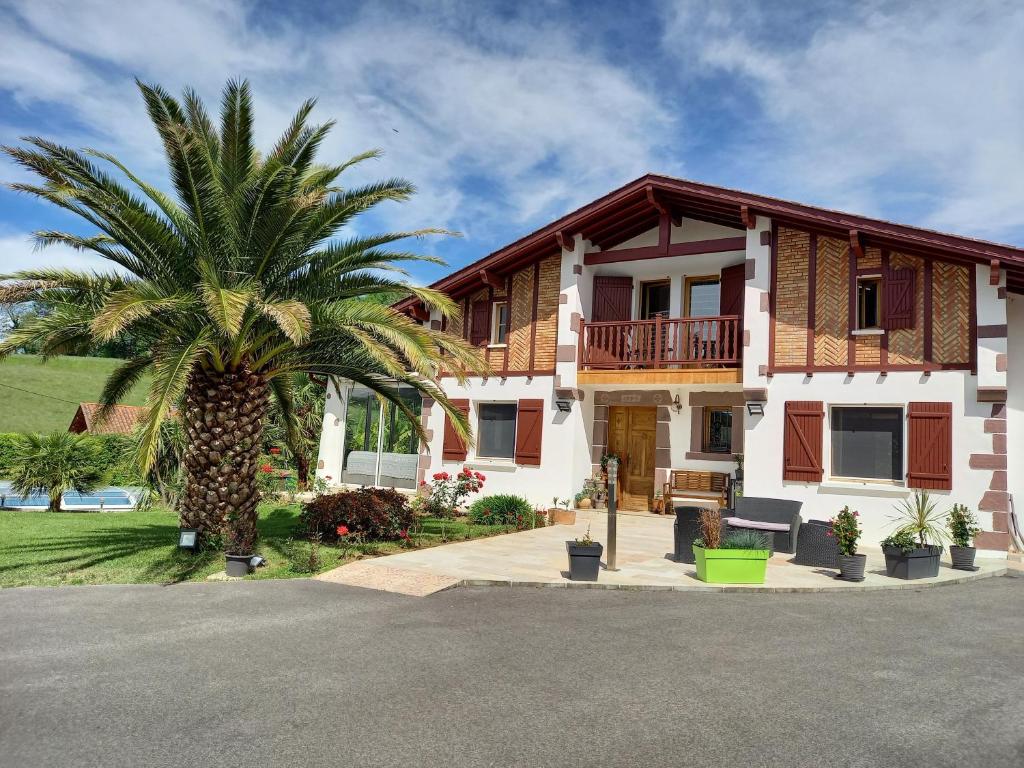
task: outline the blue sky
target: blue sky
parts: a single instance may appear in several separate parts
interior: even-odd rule
[[[104,2],[81,0],[0,0],[0,141],[9,144],[25,133],[112,151],[154,183],[166,183],[157,139],[144,114],[132,77],[160,83],[176,94],[188,84],[214,102],[226,78],[248,77],[256,94],[258,142],[268,147],[303,98],[319,97],[318,118],[339,121],[323,157],[338,160],[374,146],[385,150],[384,159],[363,165],[351,182],[399,174],[415,182],[420,192],[410,204],[388,206],[358,224],[364,231],[435,226],[464,234],[417,245],[459,267],[650,170],[1024,246],[1024,4],[1007,2],[769,2],[542,2],[332,3],[225,0]],[[37,227],[84,231],[79,223],[35,201],[0,190],[0,271],[47,263],[95,269],[99,261],[60,249],[33,253],[28,237]],[[430,267],[414,271],[416,281],[432,281],[448,270]],[[19,169],[0,161],[0,179],[22,179]]]

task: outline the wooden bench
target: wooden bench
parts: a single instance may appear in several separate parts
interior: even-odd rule
[[[728,489],[729,475],[721,472],[688,470],[671,470],[669,480],[664,485],[663,494],[667,512],[672,513],[672,497],[689,498],[705,498],[717,501],[720,506],[725,506]]]

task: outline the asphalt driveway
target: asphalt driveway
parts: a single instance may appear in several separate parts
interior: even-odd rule
[[[446,766],[880,766],[1024,766],[1024,579],[997,578],[974,584],[917,591],[862,594],[714,594],[489,588],[455,590],[419,599],[311,581],[0,590],[0,766]]]

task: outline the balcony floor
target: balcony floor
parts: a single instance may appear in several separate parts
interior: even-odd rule
[[[578,370],[577,375],[577,385],[645,384],[729,384],[742,383],[742,368],[679,368],[677,369],[636,369],[606,370]]]

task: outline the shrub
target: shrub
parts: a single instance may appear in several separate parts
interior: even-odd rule
[[[445,471],[434,473],[429,489],[429,494],[426,504],[426,508],[429,514],[441,518],[452,517],[458,508],[470,494],[481,492],[486,478],[482,473],[472,471],[467,465],[455,475],[452,475]],[[421,487],[428,485],[423,481]]]
[[[914,534],[907,530],[899,530],[884,539],[881,543],[882,547],[891,547],[899,549],[904,553],[909,553],[918,547],[919,543]]]
[[[536,527],[545,525],[543,516],[538,516],[530,503],[524,498],[509,494],[496,494],[478,499],[470,506],[468,514],[471,521],[478,524],[493,525],[513,525],[520,529]]]
[[[837,543],[839,554],[846,556],[856,555],[857,550],[857,543],[861,535],[861,530],[857,519],[860,514],[856,511],[851,511],[847,505],[830,521],[832,527],[828,534],[835,537]]]
[[[27,434],[19,436],[15,444],[18,450],[18,457],[11,469],[11,489],[22,495],[41,493],[49,495],[49,511],[59,512],[62,494],[73,489],[81,493],[89,492],[102,485],[105,479],[104,473],[99,469],[99,445],[88,437],[67,432],[58,431],[43,435]]]
[[[751,530],[745,530],[732,533],[726,536],[721,542],[719,549],[733,549],[758,550],[771,549],[768,540],[768,534],[758,533]]]
[[[971,546],[974,538],[981,530],[975,517],[969,508],[961,504],[955,504],[952,508],[946,521],[946,526],[949,531],[954,546],[966,548]]]
[[[372,488],[361,488],[356,490],[322,495],[305,504],[300,517],[305,533],[312,537],[320,534],[324,541],[335,542],[338,538],[338,527],[345,526],[351,534],[374,540],[393,540],[405,538],[414,522],[414,517],[406,496],[392,489]]]
[[[116,485],[140,485],[145,484],[135,462],[133,442],[131,436],[112,434],[108,435],[83,435],[84,439],[97,448],[91,465],[108,483]],[[23,437],[22,433],[0,433],[0,478],[9,478],[20,461]]]

